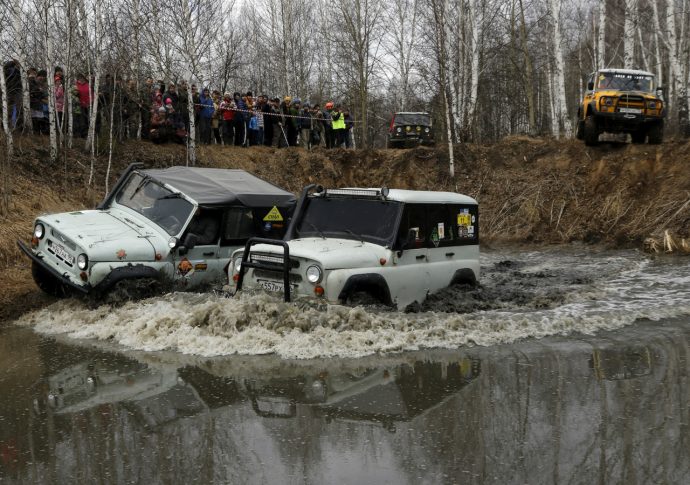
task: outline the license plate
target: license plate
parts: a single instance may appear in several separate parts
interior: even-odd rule
[[[260,287],[267,291],[274,292],[284,292],[284,285],[283,283],[265,280],[257,280]]]
[[[55,255],[70,265],[73,265],[74,261],[74,257],[68,253],[64,247],[56,243],[52,243],[52,249]]]
[[[623,108],[619,108],[619,112],[624,113],[636,114],[640,114],[642,113],[642,109],[636,108],[627,108],[621,107]]]

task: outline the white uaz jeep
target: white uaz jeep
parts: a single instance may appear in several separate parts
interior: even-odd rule
[[[231,254],[243,246],[251,236],[282,237],[296,200],[296,196],[242,170],[180,167],[143,170],[140,164],[132,164],[97,209],[39,216],[35,221],[31,247],[18,240],[20,247],[32,261],[32,273],[35,281],[42,290],[57,296],[92,293],[101,295],[123,281],[166,282],[185,289],[224,282]]]
[[[283,292],[288,302],[292,294],[322,298],[330,302],[348,303],[356,295],[365,292],[385,304],[403,308],[414,301],[422,302],[428,294],[457,283],[475,284],[479,277],[478,204],[473,198],[455,193],[442,192],[378,189],[325,189],[312,185],[305,188],[283,241],[250,238],[244,250],[235,252],[229,271],[238,291],[247,287],[261,287],[269,291]]]

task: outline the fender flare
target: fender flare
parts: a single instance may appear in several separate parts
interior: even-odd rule
[[[359,288],[371,288],[375,289],[380,300],[386,305],[392,306],[393,303],[388,285],[385,279],[382,275],[374,273],[368,273],[364,274],[359,274],[351,276],[348,278],[337,299],[341,301],[346,301],[350,294]]]
[[[93,290],[100,293],[104,292],[110,289],[116,284],[121,281],[131,279],[149,278],[158,279],[162,279],[162,273],[158,270],[140,263],[138,264],[132,264],[125,266],[118,267],[112,270],[103,280],[93,287]]]
[[[455,272],[449,284],[451,286],[458,284],[466,284],[472,286],[477,286],[477,281],[476,276],[473,270],[469,268],[463,268],[455,271]]]

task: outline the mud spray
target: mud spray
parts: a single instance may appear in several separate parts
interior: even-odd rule
[[[482,255],[482,285],[478,288],[453,287],[431,296],[423,304],[410,306],[405,313],[370,306],[349,307],[308,300],[285,303],[276,296],[263,293],[244,293],[232,298],[209,294],[175,293],[116,306],[89,307],[77,301],[63,301],[24,317],[18,322],[47,334],[66,334],[71,338],[109,341],[131,349],[150,351],[168,350],[202,356],[275,354],[285,358],[352,357],[431,348],[453,348],[514,342],[519,339],[613,330],[642,319],[656,320],[690,315],[690,260],[650,259],[636,252],[597,252],[560,249],[525,253],[492,252]]]

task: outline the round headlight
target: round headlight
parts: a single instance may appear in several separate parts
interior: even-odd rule
[[[398,127],[396,131],[399,133],[402,131],[401,127]]]
[[[234,265],[234,269],[235,273],[239,273],[241,268],[242,258],[240,257],[238,257],[235,262]]]
[[[430,130],[429,127],[426,127],[424,131],[427,133],[429,133]]]
[[[88,266],[88,259],[87,255],[82,253],[78,256],[77,261],[77,265],[80,270],[86,270]]]
[[[307,278],[309,282],[313,283],[317,283],[321,280],[322,274],[322,273],[321,269],[317,266],[311,266],[307,268],[306,273]]]
[[[38,238],[38,239],[42,239],[45,233],[45,230],[43,224],[39,223],[37,223],[34,228],[34,236]]]
[[[170,249],[174,249],[177,247],[178,243],[178,239],[174,237],[171,237],[168,242],[168,245]]]
[[[648,109],[656,109],[656,102],[654,101],[649,101],[648,104]]]
[[[612,98],[605,98],[605,104],[606,106],[610,106],[614,103],[613,102]]]

